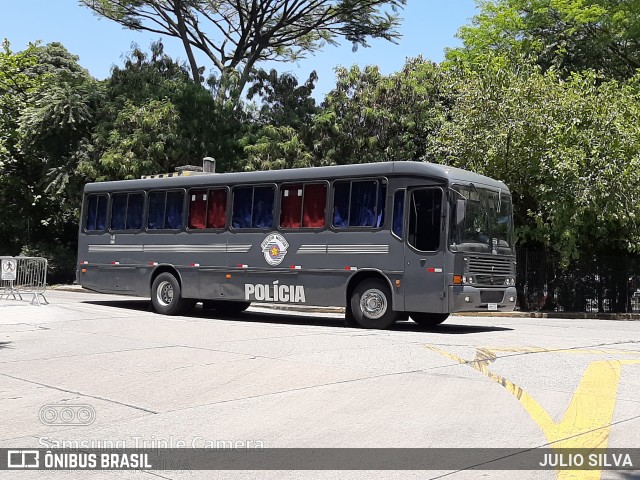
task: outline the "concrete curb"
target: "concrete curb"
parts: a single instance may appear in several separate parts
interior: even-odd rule
[[[575,312],[525,312],[515,311],[513,312],[465,312],[453,313],[452,316],[497,317],[539,318],[552,319],[579,319],[602,320],[627,321],[640,321],[640,313],[597,313]],[[321,313],[333,313],[344,314],[346,310],[342,307],[305,306],[281,304],[259,303],[253,302],[252,306],[282,311]],[[53,291],[65,291],[87,293],[96,293],[77,285],[54,285],[47,288]]]

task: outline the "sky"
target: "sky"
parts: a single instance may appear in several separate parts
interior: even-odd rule
[[[402,36],[397,45],[381,40],[372,41],[369,48],[360,48],[354,53],[349,42],[344,42],[338,47],[326,46],[322,51],[294,63],[271,62],[259,65],[263,68],[275,68],[280,72],[291,72],[304,82],[312,70],[316,70],[319,79],[316,85],[315,96],[322,97],[335,85],[334,67],[339,66],[349,67],[356,64],[362,67],[374,64],[379,66],[384,75],[400,70],[406,58],[421,55],[425,58],[437,62],[443,60],[445,48],[459,46],[460,42],[455,36],[458,29],[469,22],[476,12],[474,0],[408,0],[407,5],[401,13],[403,19],[399,30]],[[131,50],[134,43],[147,50],[150,43],[161,38],[158,34],[128,30],[114,22],[98,17],[76,0],[21,0],[3,2],[0,18],[0,38],[8,38],[13,51],[23,50],[28,43],[38,40],[47,43],[56,41],[61,43],[73,54],[79,56],[79,63],[95,77],[101,79],[108,77],[112,66],[122,64],[124,55]],[[176,39],[164,37],[163,41],[166,53],[177,59],[186,60],[181,43]],[[205,56],[198,56],[199,63],[208,71],[213,67]]]

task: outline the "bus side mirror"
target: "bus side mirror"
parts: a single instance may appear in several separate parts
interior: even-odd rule
[[[456,224],[459,226],[463,224],[465,217],[466,207],[466,203],[464,199],[458,199],[456,202]]]

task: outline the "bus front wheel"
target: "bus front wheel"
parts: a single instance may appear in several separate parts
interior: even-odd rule
[[[436,326],[442,323],[449,317],[449,313],[433,313],[413,312],[409,314],[413,321],[418,324],[425,327],[431,327]]]
[[[158,275],[152,284],[151,301],[154,311],[161,314],[170,315],[177,315],[183,312],[195,303],[191,300],[182,298],[180,284],[172,274],[166,272]]]
[[[392,306],[391,292],[387,284],[381,280],[377,279],[368,279],[357,285],[353,292],[350,301],[351,312],[359,326],[363,328],[374,329],[386,329],[398,320],[398,312],[393,311]]]

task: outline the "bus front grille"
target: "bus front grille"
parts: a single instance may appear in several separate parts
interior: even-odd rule
[[[472,256],[468,258],[467,269],[467,273],[471,275],[496,276],[514,276],[513,260],[508,258],[500,257],[486,257]]]

